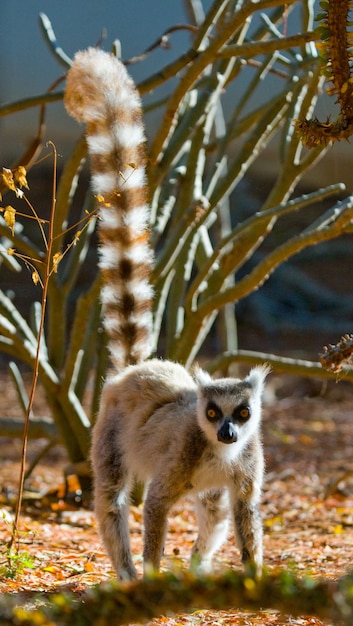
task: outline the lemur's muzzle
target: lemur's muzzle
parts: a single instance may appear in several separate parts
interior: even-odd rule
[[[229,420],[225,420],[224,422],[218,431],[217,434],[218,441],[228,444],[235,442],[238,440],[236,429],[233,423]]]

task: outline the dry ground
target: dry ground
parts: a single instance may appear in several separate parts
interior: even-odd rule
[[[266,395],[263,422],[263,435],[267,467],[267,475],[263,498],[263,511],[265,531],[265,559],[268,569],[289,567],[300,573],[308,572],[319,577],[338,578],[351,568],[353,546],[353,387],[343,381],[325,383],[294,378],[272,376]],[[21,551],[27,551],[32,558],[31,567],[26,567],[13,579],[0,577],[0,591],[17,591],[49,590],[67,588],[78,592],[113,575],[109,562],[100,544],[92,510],[68,506],[61,499],[62,469],[66,462],[65,453],[58,445],[35,469],[26,484],[26,496],[21,525]],[[281,615],[274,611],[243,613],[235,610],[231,612],[201,612],[156,620],[149,624],[198,624],[281,625],[298,624],[319,626],[324,623],[312,617],[295,618]],[[4,562],[5,543],[9,537],[12,513],[11,503],[16,489],[21,446],[19,441],[0,438],[1,454],[0,499],[0,560]],[[186,567],[195,534],[195,522],[191,502],[183,501],[175,509],[171,517],[163,567]],[[18,414],[8,379],[4,374],[0,380],[0,415]],[[131,508],[132,541],[137,565],[141,569],[141,508]],[[238,554],[231,536],[215,560],[218,569],[230,566],[240,567]],[[29,443],[29,458],[33,457],[44,442]],[[339,483],[335,484],[347,471],[352,473]]]

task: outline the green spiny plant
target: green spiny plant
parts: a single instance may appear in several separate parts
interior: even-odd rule
[[[353,4],[347,0],[322,0],[320,4],[321,12],[316,15],[316,19],[319,23],[316,29],[317,34],[321,41],[316,44],[319,50],[322,66],[321,72],[324,77],[331,82],[331,86],[327,88],[327,94],[336,96],[340,111],[337,119],[332,123],[329,118],[325,122],[321,122],[316,118],[299,118],[296,122],[296,128],[304,144],[310,148],[323,143],[338,141],[343,139],[348,140],[353,133],[353,89],[352,56],[353,33],[350,29],[352,25],[349,13]]]

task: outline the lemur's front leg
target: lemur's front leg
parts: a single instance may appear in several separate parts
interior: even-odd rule
[[[263,560],[263,531],[262,520],[259,505],[259,498],[253,495],[249,498],[243,497],[238,498],[233,504],[234,525],[243,564],[250,562],[255,564],[258,575],[261,575]]]

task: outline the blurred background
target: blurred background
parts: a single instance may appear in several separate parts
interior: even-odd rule
[[[0,76],[0,107],[12,102],[42,94],[66,71],[52,55],[41,33],[39,14],[43,11],[51,22],[59,45],[70,58],[76,51],[101,42],[103,49],[110,50],[114,41],[120,40],[123,60],[141,53],[172,26],[189,22],[182,0],[146,0],[59,0],[31,0],[1,0],[2,33],[0,44],[2,70]],[[310,248],[279,268],[260,290],[242,301],[236,311],[241,348],[265,350],[279,353],[305,355],[315,358],[324,343],[337,340],[340,334],[353,331],[353,297],[352,237],[344,236],[335,241]],[[38,109],[32,109],[0,118],[0,165],[9,167],[24,151],[37,132]],[[343,181],[347,188],[346,196],[352,192],[352,145],[340,143],[333,146],[319,164],[307,174],[301,184],[300,192],[310,191],[324,185]],[[243,216],[254,212],[268,192],[275,177],[278,160],[276,144],[272,141],[267,150],[249,171],[241,188]],[[46,138],[53,140],[63,163],[71,151],[81,129],[66,115],[61,101],[48,106]],[[180,30],[171,35],[169,48],[156,50],[142,62],[131,65],[129,70],[137,83],[175,58],[190,46],[190,33]],[[45,205],[52,180],[47,163],[31,172],[31,188],[39,195],[38,206]],[[305,221],[315,218],[315,210],[311,209],[307,215],[293,215],[282,227],[295,231],[305,227]],[[318,112],[321,119],[335,114],[334,105],[324,97],[320,100]],[[20,296],[24,302],[33,296],[33,287],[23,271],[24,286]],[[10,290],[12,278],[2,269],[1,286]],[[147,134],[153,134],[155,123],[153,114],[146,116]],[[231,101],[237,94],[229,93],[224,99]],[[211,5],[211,0],[203,0],[205,10]],[[295,21],[289,20],[290,26],[295,33]],[[298,330],[303,336],[298,347]],[[168,93],[168,85],[158,93]],[[277,244],[269,238],[268,246]],[[57,89],[63,90],[63,82]]]
[[[105,0],[100,1],[72,0],[35,0],[30,3],[20,0],[2,0],[2,33],[0,49],[3,66],[0,77],[1,104],[43,93],[65,70],[50,53],[41,33],[39,14],[44,12],[51,22],[59,44],[68,56],[72,57],[77,50],[101,43],[103,48],[110,50],[114,40],[120,39],[123,60],[141,53],[170,27],[176,24],[187,22],[182,2],[178,1],[167,3],[163,0]],[[0,148],[1,160],[15,158],[33,136],[33,125],[37,116],[32,111],[1,119],[1,135]],[[142,63],[131,66],[131,74],[138,81],[179,55],[190,43],[189,34],[180,30],[172,35],[172,46],[170,50],[157,50]],[[49,107],[47,122],[48,128],[47,135],[57,143],[58,150],[62,152],[77,130],[77,126],[66,114],[61,103]],[[210,0],[206,0],[204,7],[211,5]]]

